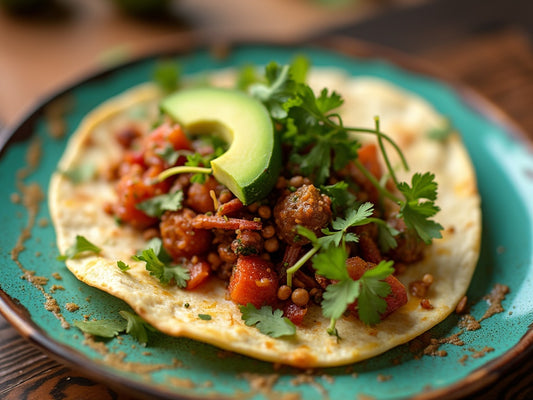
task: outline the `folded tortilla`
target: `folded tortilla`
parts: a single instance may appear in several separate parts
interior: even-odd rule
[[[133,261],[130,257],[147,245],[139,232],[127,226],[120,226],[104,210],[106,203],[114,202],[116,196],[113,183],[101,178],[75,184],[58,171],[53,175],[49,190],[49,203],[59,250],[62,254],[80,234],[103,249],[100,255],[91,255],[66,261],[67,267],[80,280],[124,300],[142,317],[160,331],[172,336],[188,337],[255,358],[304,368],[345,365],[372,357],[411,340],[445,319],[455,308],[469,286],[480,252],[481,219],[480,202],[473,167],[458,133],[453,133],[443,140],[431,139],[428,134],[431,130],[442,128],[447,121],[423,99],[382,80],[369,77],[351,77],[338,70],[323,68],[312,70],[309,83],[318,90],[324,87],[337,90],[346,99],[341,111],[345,125],[373,128],[375,115],[380,117],[382,130],[395,139],[402,149],[410,165],[410,172],[398,170],[399,180],[410,181],[411,173],[430,171],[435,173],[439,188],[438,204],[441,209],[435,219],[444,226],[443,236],[428,247],[423,261],[409,266],[398,278],[407,286],[427,273],[435,277],[428,296],[433,306],[431,310],[421,308],[419,299],[409,295],[409,302],[376,326],[368,327],[352,316],[341,318],[336,324],[342,340],[329,335],[326,330],[330,321],[321,315],[320,307],[312,306],[294,336],[275,339],[261,333],[254,327],[246,326],[237,305],[227,298],[226,283],[214,278],[192,291],[162,284],[145,270],[145,262]],[[121,159],[122,150],[115,140],[113,132],[134,120],[147,128],[156,119],[161,92],[151,83],[134,88],[102,104],[86,116],[71,138],[57,170],[65,171],[88,164],[95,165],[102,172]],[[212,73],[212,83],[219,86],[233,85],[235,75],[232,70]],[[123,273],[117,266],[117,260],[125,261],[132,268]],[[211,320],[199,319],[198,314],[210,314]]]

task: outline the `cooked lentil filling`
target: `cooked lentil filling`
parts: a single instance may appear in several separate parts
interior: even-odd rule
[[[175,262],[188,268],[190,275],[186,290],[193,290],[209,279],[222,279],[228,283],[228,297],[236,303],[243,305],[251,303],[258,307],[269,305],[283,310],[285,315],[295,324],[301,324],[310,304],[321,302],[323,292],[333,281],[317,274],[308,260],[294,275],[291,286],[287,285],[287,269],[294,265],[312,246],[309,239],[298,233],[297,227],[303,226],[320,238],[336,217],[343,216],[343,210],[335,207],[323,187],[314,184],[312,177],[304,176],[297,166],[284,159],[284,168],[272,192],[260,202],[245,205],[209,174],[200,179],[189,173],[176,175],[159,182],[154,179],[162,171],[173,166],[184,164],[186,153],[207,156],[216,150],[204,140],[190,140],[178,125],[165,123],[151,132],[143,132],[132,124],[116,132],[116,140],[124,148],[124,155],[120,163],[111,168],[109,179],[116,181],[117,201],[106,210],[122,223],[131,225],[147,238],[159,237],[165,249]],[[383,260],[394,260],[397,272],[423,257],[425,243],[397,217],[398,206],[391,201],[381,198],[370,180],[351,162],[339,171],[332,171],[325,185],[332,185],[343,180],[348,184],[346,191],[357,202],[371,201],[374,205],[373,216],[385,221],[397,231],[397,247],[383,252],[379,242],[378,226],[374,223],[348,228],[359,240],[347,243],[349,254],[347,269],[351,279],[357,279],[367,270]],[[159,217],[150,216],[137,205],[156,196],[177,191],[184,193],[181,207],[175,211],[166,211]],[[377,180],[382,179],[383,174],[376,145],[368,144],[359,148],[359,159]],[[383,318],[405,303],[407,296],[404,286],[391,276],[386,280],[393,288],[387,299],[387,310],[382,314]],[[417,282],[410,288],[414,295],[426,299],[430,276],[423,281]],[[168,147],[179,155],[172,160],[163,156]],[[348,310],[355,312],[356,304]]]

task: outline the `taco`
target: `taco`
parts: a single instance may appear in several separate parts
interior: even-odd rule
[[[69,270],[80,280],[126,301],[139,316],[165,334],[190,338],[262,360],[302,367],[336,366],[364,360],[413,339],[446,318],[466,294],[480,251],[480,204],[473,167],[457,132],[423,99],[378,78],[350,76],[336,69],[312,68],[305,83],[287,67],[268,65],[266,77],[246,85],[246,94],[235,87],[237,71],[212,71],[208,88],[186,83],[176,92],[168,95],[154,84],[143,84],[103,103],[85,117],[70,140],[49,188],[49,202],[59,249]]]

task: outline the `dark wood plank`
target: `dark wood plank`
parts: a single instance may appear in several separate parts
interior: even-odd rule
[[[16,330],[0,315],[0,398],[7,400],[36,399],[43,400],[73,399],[88,400],[135,400],[130,396],[119,393],[103,384],[91,380],[72,369],[64,366],[52,359],[30,344],[16,332]]]
[[[533,102],[533,45],[527,35],[521,29],[504,29],[493,32],[482,33],[471,38],[440,46],[436,45],[419,53],[420,56],[436,65],[441,67],[464,83],[471,86],[498,106],[523,128],[528,136],[533,140],[533,114],[530,109]]]

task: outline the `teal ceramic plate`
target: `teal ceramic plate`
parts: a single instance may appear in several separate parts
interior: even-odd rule
[[[482,329],[461,334],[464,346],[445,344],[440,347],[447,352],[447,357],[419,356],[408,343],[373,359],[349,366],[306,372],[273,365],[226,352],[191,340],[152,334],[148,348],[141,347],[127,335],[98,345],[88,345],[76,328],[65,329],[53,311],[55,302],[64,319],[71,324],[87,315],[100,320],[128,308],[124,303],[77,281],[56,258],[55,235],[50,222],[46,193],[50,177],[65,147],[67,139],[87,112],[106,99],[136,84],[151,79],[158,57],[150,57],[121,66],[76,84],[41,105],[10,134],[11,138],[3,148],[0,160],[2,191],[0,208],[1,236],[0,310],[22,334],[57,358],[83,370],[92,377],[148,397],[181,398],[224,398],[240,396],[257,399],[274,397],[315,399],[339,397],[393,399],[414,397],[427,399],[463,395],[493,381],[500,372],[532,353],[533,334],[528,328],[533,321],[533,160],[526,144],[512,135],[511,130],[491,113],[484,112],[453,85],[392,63],[383,58],[361,57],[331,50],[331,46],[298,47],[242,45],[234,48],[221,59],[203,47],[175,55],[185,74],[209,69],[248,64],[265,64],[272,60],[288,63],[296,53],[305,53],[315,65],[337,66],[355,75],[371,75],[385,78],[426,98],[460,130],[475,165],[483,204],[483,232],[481,258],[468,294],[474,317],[479,318],[488,307],[483,298],[497,282],[509,286],[510,292],[503,302],[504,311],[482,322]],[[453,315],[430,332],[433,337],[446,337],[459,332],[457,316]],[[48,278],[41,290],[21,277],[22,269],[35,271],[35,277]],[[23,193],[40,188],[45,196],[30,206],[22,204]],[[63,121],[68,137],[54,138]],[[36,148],[41,148],[40,160],[26,156]],[[68,311],[68,302],[79,305],[79,311]],[[16,263],[11,256],[20,249]]]

